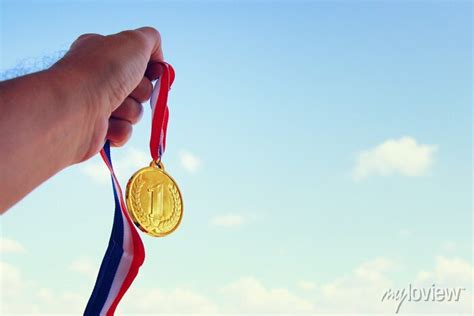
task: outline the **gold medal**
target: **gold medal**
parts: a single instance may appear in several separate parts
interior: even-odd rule
[[[176,230],[181,221],[183,212],[183,203],[181,193],[175,181],[165,172],[163,164],[160,161],[158,164],[152,161],[149,166],[138,170],[130,179],[126,188],[126,200],[128,211],[134,222],[141,230],[154,237],[162,237],[167,235]]]

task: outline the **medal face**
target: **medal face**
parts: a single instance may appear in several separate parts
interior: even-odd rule
[[[183,205],[181,193],[176,183],[164,170],[163,166],[157,167],[153,161],[149,167],[143,168],[138,171],[132,176],[127,185],[126,192],[126,201],[129,213],[137,226],[143,231],[152,236],[159,237],[166,236],[175,230],[181,222],[183,211]]]

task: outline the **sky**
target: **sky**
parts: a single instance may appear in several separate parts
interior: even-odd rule
[[[166,238],[154,238],[142,234],[147,256],[140,273],[117,310],[118,314],[230,314],[286,314],[393,313],[400,302],[381,300],[386,290],[412,287],[461,289],[459,302],[403,302],[401,313],[472,313],[473,292],[472,143],[472,4],[467,1],[373,2],[259,1],[100,2],[96,1],[1,1],[1,72],[14,68],[37,70],[52,56],[58,56],[82,33],[109,34],[142,26],[153,26],[161,32],[165,58],[176,69],[176,79],[169,96],[170,118],[164,166],[180,186],[184,199],[184,218],[178,230]],[[0,242],[1,313],[5,315],[26,314],[81,314],[88,299],[112,228],[113,197],[105,166],[97,157],[62,171],[27,196],[0,218]],[[148,108],[126,147],[111,151],[123,187],[134,171],[149,164],[150,112]]]

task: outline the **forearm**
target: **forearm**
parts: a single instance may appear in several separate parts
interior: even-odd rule
[[[75,110],[73,102],[74,93],[65,90],[61,74],[53,70],[48,70],[0,83],[0,214],[11,206],[40,184],[59,171],[74,162],[77,149],[69,144],[76,139],[69,139],[81,116],[80,107]]]

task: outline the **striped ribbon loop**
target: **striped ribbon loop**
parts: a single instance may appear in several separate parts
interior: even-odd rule
[[[118,304],[132,283],[145,259],[145,253],[142,241],[128,213],[120,185],[114,172],[110,152],[110,144],[107,140],[100,154],[110,172],[115,203],[114,221],[110,238],[107,249],[101,264],[94,288],[83,315],[89,316],[96,315],[113,315]],[[152,158],[156,161],[160,160],[165,150],[166,144],[166,138],[169,110],[167,105],[168,93],[174,80],[174,71],[170,64],[161,61],[163,72],[156,82],[150,102],[152,113],[152,129],[150,143],[150,150]]]
[[[150,141],[150,151],[152,158],[156,161],[160,160],[165,151],[166,143],[166,137],[169,114],[169,110],[167,104],[168,94],[175,77],[174,69],[167,63],[161,62],[163,73],[157,81],[151,97],[150,104],[152,111],[152,125]]]

